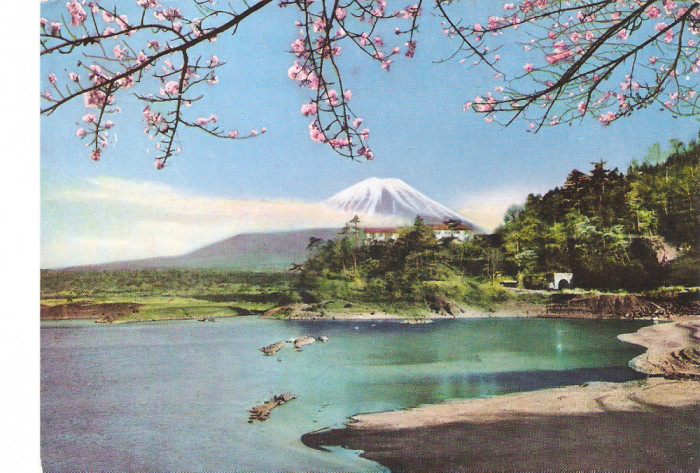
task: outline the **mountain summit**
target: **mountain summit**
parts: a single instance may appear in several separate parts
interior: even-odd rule
[[[449,220],[455,220],[472,226],[477,230],[482,230],[467,220],[465,217],[426,196],[399,179],[394,178],[382,179],[372,177],[351,186],[322,202],[329,207],[345,212],[369,216],[394,216],[409,219],[419,216],[423,218],[429,223],[439,223]]]

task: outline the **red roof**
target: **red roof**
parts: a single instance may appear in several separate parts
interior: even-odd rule
[[[430,225],[430,228],[434,230],[471,230],[471,228],[461,224],[453,225],[455,226],[450,226],[446,224],[433,224],[435,225]]]
[[[373,234],[375,233],[386,234],[396,233],[396,228],[384,227],[372,227],[368,228],[364,228],[364,233],[368,233]]]

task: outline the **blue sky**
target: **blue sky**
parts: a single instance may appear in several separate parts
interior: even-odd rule
[[[461,112],[464,101],[493,89],[492,72],[467,67],[455,61],[436,65],[434,61],[446,55],[451,44],[442,34],[439,22],[428,13],[423,16],[416,58],[395,61],[389,74],[354,51],[344,51],[345,84],[354,91],[353,106],[371,132],[370,144],[375,154],[374,162],[349,162],[308,137],[308,120],[298,110],[308,98],[308,89],[300,89],[285,75],[294,58],[286,52],[297,34],[295,10],[270,5],[244,22],[235,37],[225,36],[200,51],[206,57],[213,53],[228,64],[219,70],[220,84],[204,90],[208,97],[192,108],[193,117],[216,113],[224,127],[245,130],[266,126],[267,133],[255,139],[242,141],[219,140],[191,130],[181,133],[182,152],[161,171],[154,169],[152,145],[142,131],[140,103],[124,101],[116,129],[118,140],[96,164],[73,134],[84,109],[81,103],[70,104],[41,121],[42,215],[42,268],[186,251],[238,232],[269,228],[271,223],[255,216],[257,205],[264,201],[314,203],[370,176],[400,178],[423,193],[491,228],[508,205],[522,200],[528,192],[541,192],[560,184],[572,168],[588,169],[591,161],[603,160],[624,170],[633,158],[642,158],[650,145],[676,138],[686,141],[697,136],[698,122],[694,119],[675,119],[653,107],[604,128],[592,118],[571,126],[547,127],[537,134],[526,132],[527,124],[520,121],[508,128],[486,123],[481,115]],[[208,213],[201,199],[227,203],[218,223],[208,231],[191,232]],[[42,89],[50,72],[60,73],[71,65],[58,56],[41,61]],[[466,2],[465,16],[484,19],[498,2]],[[182,201],[181,209],[200,198],[196,211],[158,213],[175,196]],[[64,1],[43,3],[42,14],[52,20],[65,11]],[[131,205],[119,201],[120,188],[118,182],[137,194]],[[141,223],[139,236],[120,227],[137,220]],[[504,67],[522,68],[523,59],[518,57]],[[145,217],[144,207],[152,209],[160,218]],[[336,221],[325,214],[317,223],[323,225]],[[390,34],[386,42],[404,45]],[[179,2],[163,1],[164,6],[175,6]],[[88,189],[101,197],[89,197]],[[167,231],[174,235],[168,243]]]

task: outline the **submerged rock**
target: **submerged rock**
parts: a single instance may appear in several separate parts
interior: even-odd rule
[[[260,348],[260,351],[264,353],[265,355],[269,356],[273,356],[286,345],[287,341],[280,341],[264,347]]]
[[[303,346],[306,345],[313,343],[317,340],[316,339],[312,337],[308,336],[303,336],[305,337],[301,337],[294,340],[294,348],[298,350],[299,349]]]
[[[290,401],[298,397],[294,394],[286,393],[285,394],[277,395],[262,404],[255,406],[249,410],[250,414],[248,422],[252,423],[257,420],[260,421],[264,421],[268,419],[272,410],[273,409]]]
[[[328,337],[326,336],[321,336],[317,338],[318,341],[324,343],[328,341]]]

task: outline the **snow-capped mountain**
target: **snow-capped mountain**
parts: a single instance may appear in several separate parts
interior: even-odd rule
[[[449,220],[456,220],[472,226],[477,231],[483,230],[468,221],[465,217],[426,196],[399,179],[394,178],[382,179],[372,177],[353,185],[322,202],[326,205],[344,212],[374,217],[381,216],[392,216],[413,219],[417,216],[424,218],[428,223],[439,223]]]

